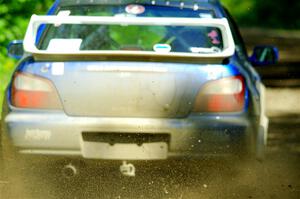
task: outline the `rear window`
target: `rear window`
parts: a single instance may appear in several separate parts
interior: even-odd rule
[[[69,50],[126,50],[149,51],[161,51],[165,50],[168,52],[212,53],[223,49],[223,44],[221,35],[221,31],[217,28],[213,27],[171,26],[153,26],[131,25],[127,26],[117,25],[101,25],[65,24],[57,27],[50,25],[47,34],[44,39],[40,48],[42,50],[48,50],[54,48],[63,47],[70,41],[74,44],[76,40],[79,45],[69,45]]]
[[[221,31],[215,27],[183,26],[166,26],[144,25],[116,25],[64,24],[62,25],[46,25],[46,31],[39,46],[39,50],[45,50],[68,47],[68,50],[123,50],[146,51],[178,52],[197,53],[213,53],[223,51],[223,44]],[[172,7],[133,5],[128,5],[126,6],[76,6],[62,8],[58,15],[62,14],[88,16],[104,16],[127,17],[174,17],[197,18],[213,18],[214,14],[209,10],[203,10],[183,9]]]

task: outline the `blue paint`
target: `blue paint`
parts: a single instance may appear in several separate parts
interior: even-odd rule
[[[37,46],[41,38],[44,31],[45,31],[46,25],[42,24],[44,25],[41,25],[38,29],[35,43],[36,43]],[[51,15],[55,14],[55,13],[58,8],[58,6],[60,2],[60,0],[57,0],[49,10],[47,14],[47,15]]]

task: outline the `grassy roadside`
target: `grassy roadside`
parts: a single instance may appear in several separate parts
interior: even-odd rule
[[[15,67],[16,62],[10,59],[5,59],[3,62],[1,59],[0,64],[0,113],[3,111],[2,110],[2,104],[4,95],[4,91],[6,88],[8,83],[9,83],[11,76],[12,73]],[[1,114],[0,115],[0,119],[1,118]]]

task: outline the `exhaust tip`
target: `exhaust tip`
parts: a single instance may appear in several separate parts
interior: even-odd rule
[[[62,170],[62,173],[64,177],[69,179],[75,177],[78,173],[77,168],[73,165],[71,163],[69,164],[64,166]]]

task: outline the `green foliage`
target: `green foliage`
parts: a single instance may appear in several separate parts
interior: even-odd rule
[[[6,54],[6,47],[9,41],[16,39],[22,39],[31,15],[34,13],[40,14],[45,12],[50,6],[52,2],[51,0],[0,0],[0,33],[1,31],[0,40],[0,52],[2,56]],[[3,58],[1,56],[1,61]]]
[[[1,109],[3,94],[3,92],[10,78],[11,74],[14,69],[16,63],[13,59],[8,59],[6,49],[7,46],[10,41],[23,38],[30,16],[34,13],[38,14],[45,13],[50,6],[53,2],[53,0],[0,0],[0,111]]]
[[[300,5],[300,0],[290,0],[286,1],[280,0],[220,0],[228,9],[232,14],[239,24],[243,26],[253,26],[265,28],[288,29],[300,29],[300,19],[299,15]]]
[[[0,114],[1,112],[2,108],[3,91],[5,90],[6,86],[10,79],[11,75],[11,74],[13,71],[13,70],[15,63],[13,60],[6,60],[4,63],[4,65],[0,65]],[[0,117],[1,119],[1,114]],[[1,59],[2,61],[2,58]]]

